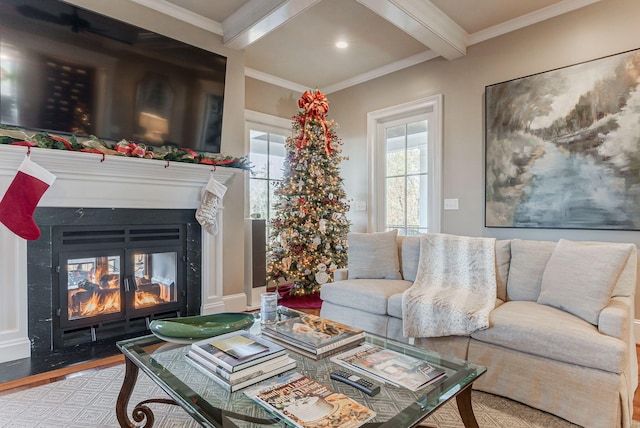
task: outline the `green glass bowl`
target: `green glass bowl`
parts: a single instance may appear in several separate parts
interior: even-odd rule
[[[152,333],[165,341],[183,343],[216,336],[221,334],[251,327],[254,322],[254,317],[252,314],[239,312],[226,312],[216,314],[153,320],[149,326]]]

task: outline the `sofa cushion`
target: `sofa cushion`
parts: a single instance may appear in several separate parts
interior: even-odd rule
[[[600,334],[595,326],[571,314],[549,306],[527,301],[510,301],[493,310],[490,316],[490,328],[472,333],[473,339],[522,352],[572,364],[618,373],[623,372],[626,362],[626,347],[623,341],[606,335]]]
[[[346,307],[357,309],[375,314],[385,315],[388,313],[387,308],[387,302],[389,297],[397,293],[401,294],[413,284],[409,281],[401,280],[371,279],[350,279],[345,281],[323,284],[321,288],[320,298],[325,301]]]
[[[387,311],[390,316],[402,319],[402,309],[403,311],[402,297],[403,293],[398,293],[389,297],[387,304]]]
[[[396,229],[388,232],[368,233],[358,233],[352,232],[347,234],[348,242],[348,261],[349,279],[355,279],[361,278],[370,279],[401,279],[398,252],[397,235],[398,231]]]
[[[621,296],[632,296],[636,294],[637,274],[637,265],[638,261],[637,248],[634,244],[630,255],[616,284],[612,293],[612,297]]]
[[[520,300],[536,302],[540,293],[543,272],[554,248],[557,243],[548,241],[539,241],[516,239],[511,240],[511,258],[507,283],[507,300]]]
[[[631,252],[632,244],[619,244],[588,242],[574,242],[561,239],[553,251],[544,271],[538,303],[549,305],[568,312],[579,317],[592,324],[597,325],[600,312],[608,304],[614,287]]]
[[[410,281],[415,281],[417,273],[420,255],[420,236],[403,236],[398,238],[400,241],[400,261],[401,271],[403,279]]]
[[[497,240],[495,244],[496,256],[497,298],[503,301],[506,301],[507,291],[507,283],[509,275],[509,270],[511,259],[511,240]]]

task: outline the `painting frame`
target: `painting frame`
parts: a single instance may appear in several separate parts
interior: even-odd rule
[[[640,48],[485,86],[484,155],[485,227],[514,228],[620,230],[640,230]]]

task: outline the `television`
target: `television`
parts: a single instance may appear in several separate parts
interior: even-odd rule
[[[57,0],[0,0],[0,123],[38,132],[48,132],[60,135],[92,136],[111,141],[127,140],[150,145],[170,145],[215,153],[220,152],[227,57],[187,44],[169,37]]]

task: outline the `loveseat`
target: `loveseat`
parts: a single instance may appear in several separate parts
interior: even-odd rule
[[[376,334],[403,341],[414,340],[416,345],[460,358],[487,367],[487,372],[473,384],[474,389],[506,397],[550,413],[584,427],[630,427],[633,413],[633,398],[638,382],[638,366],[633,329],[637,257],[635,245],[592,242],[513,240],[495,240],[496,307],[489,313],[489,327],[464,335],[408,338],[403,335],[403,293],[412,286],[419,272],[421,237],[402,237],[391,231],[371,234],[349,233],[349,267],[334,272],[334,281],[322,285],[320,296],[323,301],[320,315]],[[628,256],[620,256],[620,249]]]

